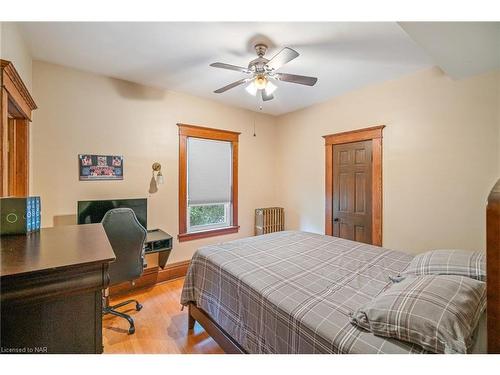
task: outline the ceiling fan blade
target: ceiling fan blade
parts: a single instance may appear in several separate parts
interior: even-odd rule
[[[268,95],[265,91],[266,90],[261,90],[262,100],[264,101],[268,101],[273,99],[275,97],[271,94]]]
[[[283,73],[276,73],[271,76],[281,81],[289,82],[299,84],[310,86],[314,86],[316,83],[318,79],[316,77],[312,77],[299,75]]]
[[[230,84],[218,89],[213,92],[215,93],[222,93],[228,90],[243,84],[251,80],[253,78],[246,78],[234,82]]]
[[[237,71],[242,72],[248,74],[252,72],[247,68],[224,63],[216,62],[209,65],[213,67],[219,68]]]
[[[292,49],[287,47],[285,47],[278,53],[267,63],[267,67],[271,69],[276,70],[278,69],[287,63],[299,56],[299,53]]]

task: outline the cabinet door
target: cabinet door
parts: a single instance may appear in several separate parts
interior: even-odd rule
[[[29,169],[29,125],[28,120],[9,118],[8,123],[8,195],[13,196],[25,196],[29,195],[29,182],[28,177]]]

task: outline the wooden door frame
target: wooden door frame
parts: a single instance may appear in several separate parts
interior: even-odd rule
[[[333,221],[333,177],[334,173],[333,168],[333,146],[336,145],[371,140],[372,142],[372,244],[382,247],[382,145],[382,135],[385,125],[381,125],[371,127],[338,133],[322,136],[325,140],[325,235],[333,235],[332,225]]]
[[[0,139],[0,165],[1,169],[0,176],[0,196],[12,195],[15,196],[25,196],[29,194],[29,126],[32,116],[32,111],[37,108],[36,104],[12,63],[9,61],[0,59]]]

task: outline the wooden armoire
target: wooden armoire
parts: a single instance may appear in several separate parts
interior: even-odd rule
[[[12,62],[0,59],[0,131],[0,196],[24,196],[29,195],[29,128],[32,117],[32,113],[37,107],[30,93],[15,68]]]

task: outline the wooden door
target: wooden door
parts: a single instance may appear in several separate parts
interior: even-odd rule
[[[332,231],[334,236],[365,243],[372,243],[372,140],[333,145],[333,182],[332,212],[333,210]]]

